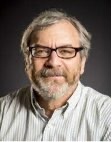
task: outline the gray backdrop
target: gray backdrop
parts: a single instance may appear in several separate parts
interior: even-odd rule
[[[24,66],[23,57],[20,51],[20,43],[22,35],[24,30],[27,26],[37,14],[43,10],[50,8],[61,8],[78,18],[87,29],[92,35],[92,47],[88,61],[86,65],[85,74],[81,77],[82,83],[93,88],[102,93],[106,94],[110,96],[111,92],[111,77],[110,79],[111,70],[110,65],[111,59],[110,50],[111,52],[110,35],[110,0],[10,0],[12,1],[5,0],[1,0],[0,9],[0,66],[0,96],[4,95],[17,89],[27,85],[29,82],[26,75],[24,71]]]

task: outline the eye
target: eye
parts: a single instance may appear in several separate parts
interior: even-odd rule
[[[69,48],[63,48],[59,50],[60,54],[64,55],[67,54],[71,54],[75,51],[73,49]]]
[[[48,48],[36,47],[38,48],[33,48],[32,51],[33,56],[38,57],[45,57],[49,55],[49,49]]]
[[[36,49],[36,54],[40,55],[47,54],[48,50],[47,52],[47,49],[39,48]]]
[[[37,54],[42,53],[47,51],[44,49],[36,49],[36,52],[39,53]]]

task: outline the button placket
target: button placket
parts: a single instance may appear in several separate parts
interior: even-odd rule
[[[43,134],[43,140],[46,140],[44,141],[49,140],[53,137],[51,136],[54,135],[56,127],[55,128],[56,123],[54,122],[56,122],[58,118],[56,117],[60,117],[59,116],[61,112],[61,110],[55,110],[52,116],[49,120],[44,129]]]

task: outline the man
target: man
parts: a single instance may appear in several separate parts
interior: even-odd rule
[[[26,30],[23,35],[21,46],[24,55],[25,61],[25,69],[29,79],[31,83],[31,87],[23,88],[19,90],[0,99],[0,140],[9,140],[13,141],[20,140],[31,141],[29,140],[40,141],[110,141],[110,98],[98,92],[91,88],[83,86],[80,81],[80,77],[84,72],[85,63],[88,56],[88,52],[90,48],[90,35],[77,19],[69,16],[65,13],[55,10],[49,10],[44,12],[43,12],[36,18],[33,21]]]

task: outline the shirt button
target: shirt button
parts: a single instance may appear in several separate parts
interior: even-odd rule
[[[46,127],[51,128],[55,126],[52,122],[52,124],[48,124],[48,126]]]

